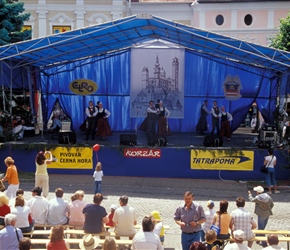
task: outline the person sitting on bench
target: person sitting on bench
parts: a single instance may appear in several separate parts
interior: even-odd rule
[[[59,132],[62,128],[62,124],[57,115],[55,114],[52,118],[52,124],[49,130],[49,134],[50,133],[52,134],[51,138],[52,137],[53,140],[53,135],[56,134],[60,133]]]

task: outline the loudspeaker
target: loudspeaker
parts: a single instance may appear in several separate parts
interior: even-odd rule
[[[76,142],[76,133],[72,131],[59,131],[59,135],[58,138],[59,144],[75,144]]]
[[[166,136],[157,135],[153,135],[149,137],[148,140],[148,146],[160,146],[160,147],[168,145],[167,144],[167,140]]]
[[[206,147],[222,147],[223,143],[223,138],[221,137],[210,134],[209,134],[205,136],[203,144]]]
[[[135,145],[136,147],[137,143],[137,135],[135,134],[121,134],[120,137],[120,145],[132,146]]]

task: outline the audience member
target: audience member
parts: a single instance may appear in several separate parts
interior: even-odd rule
[[[103,172],[102,169],[102,163],[100,162],[99,161],[96,165],[96,166],[93,176],[95,183],[95,194],[100,193],[101,193],[102,183]]]
[[[52,120],[52,124],[48,132],[51,133],[51,137],[53,140],[53,135],[56,134],[60,133],[59,132],[62,128],[62,124],[57,114],[53,114],[55,115],[51,118]]]
[[[114,227],[113,217],[116,209],[117,209],[117,206],[114,204],[112,204],[110,208],[110,214],[108,216],[109,221],[106,223],[106,226]]]
[[[264,189],[262,186],[258,186],[253,188],[254,192],[255,190],[257,194],[253,199],[253,197],[250,190],[249,192],[248,190],[249,200],[255,203],[255,208],[254,212],[258,217],[258,230],[263,230],[265,229],[269,219],[270,215],[273,215],[272,210],[274,206],[274,204],[272,198],[266,193],[264,193]],[[267,242],[262,242],[262,246],[267,246]],[[258,234],[255,236],[265,236],[263,235],[258,235]]]
[[[120,207],[116,209],[113,218],[113,220],[115,228],[115,233],[120,236],[131,236],[135,234],[136,232],[135,227],[134,227],[137,223],[137,218],[135,210],[133,207],[128,206],[128,197],[124,195],[119,198],[119,201]]]
[[[10,213],[11,211],[11,210],[8,204],[9,204],[9,200],[8,198],[5,194],[5,193],[0,192],[0,216],[4,218],[2,218],[0,218],[0,225],[5,225],[5,223],[4,219],[5,215]]]
[[[24,204],[24,199],[22,195],[16,196],[15,205],[16,206],[11,209],[11,213],[16,215],[17,217],[16,227],[20,228],[23,233],[31,232],[34,225],[34,221],[32,218],[31,210],[28,206]],[[30,215],[30,219],[29,221],[29,217]]]
[[[70,248],[70,247],[69,243],[64,240],[64,230],[63,226],[54,226],[52,229],[50,236],[50,241],[47,243],[46,248],[48,250],[69,250]]]
[[[82,240],[79,244],[80,249],[83,250],[92,250],[96,248],[99,244],[100,240],[99,237],[95,236],[90,235],[92,234],[88,234],[84,236]]]
[[[104,207],[101,206],[101,201],[102,203],[103,198],[102,194],[98,193],[96,195],[95,193],[93,200],[94,204],[88,204],[84,207],[83,212],[84,216],[85,214],[84,231],[87,233],[93,234],[97,234],[103,231],[104,231],[103,223],[107,223],[108,221],[107,213]]]
[[[16,192],[16,197],[9,200],[9,205],[11,208],[15,206],[15,198],[19,195],[25,196],[24,195],[24,190],[22,189],[18,189]],[[27,200],[24,199],[24,202],[26,206],[27,204]]]
[[[175,222],[179,225],[182,231],[181,237],[181,241],[183,250],[188,250],[191,244],[196,241],[200,241],[201,229],[201,224],[206,221],[205,214],[202,206],[199,204],[193,201],[194,200],[194,196],[192,192],[188,191],[184,193],[184,200],[185,204],[181,206],[178,207],[175,212],[174,217]]]
[[[152,219],[152,216],[145,216],[142,221],[142,228],[143,230],[138,231],[135,235],[132,241],[132,250],[156,249],[159,250],[163,249],[159,236],[154,233],[153,232],[154,227],[154,223]]]
[[[16,166],[14,165],[14,161],[11,157],[7,157],[4,161],[5,164],[7,168],[6,174],[4,178],[2,179],[3,183],[4,181],[8,181],[8,187],[6,191],[6,196],[7,194],[8,199],[15,198],[16,196],[16,192],[19,187],[18,171],[17,170]]]
[[[215,243],[217,239],[217,235],[215,231],[210,229],[206,231],[205,236],[205,241],[203,241],[203,242],[207,248],[209,250],[215,250],[219,249],[219,245],[215,244],[213,243]]]
[[[241,230],[235,230],[233,233],[234,243],[230,244],[227,244],[224,248],[224,250],[249,250],[252,249],[243,244],[243,242],[245,239],[245,235],[243,231]]]
[[[69,225],[71,225],[75,227],[77,229],[82,229],[84,224],[85,219],[84,216],[82,212],[84,207],[86,206],[86,202],[84,200],[83,202],[84,195],[84,191],[82,190],[77,190],[71,197],[71,201],[69,205],[69,211],[70,209],[69,218]]]
[[[17,140],[22,139],[23,137],[24,132],[24,128],[22,122],[22,120],[18,120],[16,126],[12,128],[12,134],[14,139]]]
[[[263,249],[266,250],[286,250],[278,245],[279,244],[279,240],[277,235],[273,234],[270,234],[267,236],[268,246]]]
[[[102,250],[117,250],[117,248],[116,243],[114,238],[110,237],[109,237],[105,239]]]
[[[31,248],[31,244],[32,246],[30,238],[24,237],[20,240],[19,241],[19,250],[30,250]]]
[[[44,151],[46,152],[41,151],[37,154],[36,158],[35,162],[36,162],[35,182],[35,187],[41,187],[43,192],[43,196],[46,197],[48,196],[49,188],[49,178],[47,170],[47,164],[49,164],[53,162],[52,153],[49,151]],[[46,157],[46,156],[48,153],[50,157],[48,160]]]
[[[0,249],[3,250],[17,250],[19,245],[19,241],[23,238],[23,235],[20,229],[15,227],[16,221],[16,215],[14,214],[8,213],[10,214],[6,214],[4,219],[5,223],[5,229],[4,227],[1,231],[0,229]]]
[[[255,229],[257,227],[252,215],[244,208],[245,204],[245,199],[242,197],[238,197],[236,200],[236,204],[237,208],[231,213],[232,218],[231,225],[231,229],[232,233],[236,230],[241,230],[243,231],[245,235],[245,239],[243,239],[248,241],[248,246],[250,248],[252,247],[253,241],[249,241],[250,239],[254,237],[254,233],[253,233],[252,229]]]
[[[214,216],[213,221],[213,225],[219,226],[220,230],[219,234],[217,235],[217,239],[220,240],[230,239],[230,235],[229,231],[232,217],[227,213],[228,205],[228,201],[224,200],[221,201],[220,202],[220,209],[216,213]]]
[[[33,198],[32,196],[32,198],[28,200],[28,206],[31,210],[32,216],[34,218],[35,222],[35,224],[45,224],[47,220],[48,211],[49,203],[47,199],[41,195],[42,190],[41,187],[35,187],[31,190]]]
[[[205,239],[205,235],[208,230],[210,230],[210,228],[212,224],[213,218],[215,214],[214,203],[212,200],[209,200],[207,203],[208,211],[205,212],[206,221],[202,224],[201,236],[201,240],[204,241]]]
[[[162,220],[161,219],[160,213],[159,212],[155,210],[156,211],[152,211],[151,214],[153,218],[154,226],[153,232],[158,235],[159,235],[161,243],[162,243],[163,246],[164,242],[164,235],[165,233]]]
[[[190,246],[189,250],[208,250],[205,244],[201,242],[193,242]]]
[[[48,213],[47,220],[50,225],[61,225],[68,224],[69,220],[69,205],[68,201],[67,201],[62,198],[64,193],[64,192],[62,188],[57,188],[55,191],[56,198],[50,200],[49,203]]]

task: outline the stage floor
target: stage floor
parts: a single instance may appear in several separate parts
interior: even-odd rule
[[[257,143],[253,143],[253,139],[259,135],[257,134],[251,133],[251,128],[247,128],[241,127],[233,133],[231,140],[229,141],[225,137],[223,143],[223,147],[230,148],[250,148],[257,149]],[[172,136],[168,136],[167,139],[168,142],[167,147],[172,147],[176,148],[181,147],[203,147],[203,143],[205,135],[201,135],[197,133],[193,132],[191,133],[173,133]],[[94,140],[91,140],[91,135],[89,141],[85,141],[86,135],[84,131],[77,131],[76,134],[76,144],[71,145],[91,145],[98,144],[106,146],[113,146],[115,147],[120,145],[120,134],[136,134],[134,131],[123,132],[119,132],[113,131],[113,135],[108,137],[105,141],[101,140],[96,136]],[[44,133],[43,136],[41,134],[30,137],[25,137],[16,143],[36,143],[59,144],[57,136],[52,139],[50,134]],[[137,134],[137,147],[147,147],[147,138],[143,131],[138,131]]]

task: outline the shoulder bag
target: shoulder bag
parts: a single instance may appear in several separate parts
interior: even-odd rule
[[[261,168],[260,166],[260,172],[265,173],[269,172],[268,171],[268,167],[271,163],[273,159],[274,156],[273,155],[271,161],[266,164],[266,167],[264,164]]]
[[[213,224],[210,229],[215,231],[218,236],[220,233],[220,224],[221,216],[219,213],[219,221],[218,226]]]

